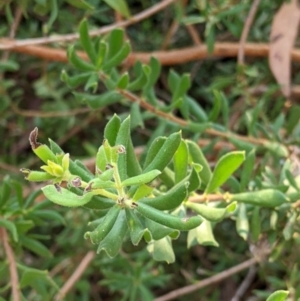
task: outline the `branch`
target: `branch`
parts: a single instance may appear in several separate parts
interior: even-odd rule
[[[57,294],[55,298],[55,301],[63,300],[65,296],[70,290],[82,275],[85,271],[92,260],[95,256],[95,252],[91,251],[89,251],[82,260],[79,265],[75,271],[60,290]]]
[[[90,36],[98,36],[109,32],[116,28],[123,28],[139,22],[162,10],[166,7],[173,3],[176,0],[164,0],[154,5],[150,8],[145,10],[140,13],[133,16],[130,19],[115,23],[89,32]],[[16,48],[14,47],[33,45],[44,44],[56,42],[60,42],[73,41],[79,39],[79,34],[78,33],[74,34],[70,34],[58,36],[54,36],[39,38],[30,39],[22,40],[15,40],[13,41],[9,40],[5,41],[3,38],[2,42],[2,46],[0,43],[0,50],[11,49]]]
[[[4,248],[9,264],[10,275],[12,290],[12,299],[15,301],[20,301],[21,299],[19,288],[19,282],[16,264],[13,251],[10,245],[8,240],[8,236],[7,232],[5,228],[0,228],[0,234],[3,242]]]
[[[260,2],[260,0],[254,0],[251,7],[249,14],[247,18],[244,26],[243,29],[240,41],[238,53],[238,63],[239,65],[243,65],[244,63],[244,50],[248,34],[256,12]]]
[[[156,57],[162,65],[176,65],[199,60],[210,58],[235,57],[238,55],[239,43],[215,42],[213,53],[209,54],[205,44],[179,49],[177,49],[166,51],[142,52],[134,52],[130,54],[126,62],[129,65],[133,65],[137,60],[147,64],[152,56]],[[64,63],[68,62],[67,54],[65,49],[55,49],[43,46],[23,46],[17,47],[15,46],[10,49],[12,51],[38,57],[50,61],[62,62]],[[267,57],[269,53],[269,44],[263,43],[246,43],[244,50],[246,56],[253,57]],[[300,49],[293,49],[291,53],[292,62],[300,62]],[[88,60],[87,54],[78,50],[77,55],[86,60]]]
[[[224,271],[218,274],[203,280],[195,284],[189,285],[179,289],[174,290],[162,296],[155,299],[153,300],[156,301],[166,301],[170,300],[177,299],[181,296],[186,295],[200,289],[209,285],[215,284],[221,281],[254,265],[258,262],[255,258],[252,258],[248,260],[231,268]]]

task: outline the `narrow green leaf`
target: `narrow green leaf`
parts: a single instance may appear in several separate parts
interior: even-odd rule
[[[187,195],[187,182],[183,183],[180,183],[176,185],[165,193],[165,194],[152,198],[144,198],[140,200],[139,200],[138,204],[143,203],[148,205],[159,210],[172,210],[176,208],[181,205],[182,202],[186,199]]]
[[[135,204],[137,205],[136,210],[144,216],[160,224],[167,226],[167,227],[184,231],[190,230],[198,226],[201,222],[201,218],[197,216],[195,216],[187,218],[183,218],[176,216],[171,215],[156,209],[143,203],[139,201],[139,202]]]
[[[9,176],[5,176],[5,177],[2,183],[1,188],[0,206],[0,208],[6,204],[10,197],[11,193],[10,180]]]
[[[127,164],[127,173],[129,177],[132,177],[141,174],[142,170],[138,160],[135,153],[134,147],[132,143],[131,136],[129,140],[128,140],[126,152]]]
[[[160,149],[156,156],[153,160],[144,170],[144,172],[150,171],[154,169],[157,169],[161,171],[167,166],[172,159],[179,146],[181,142],[181,132],[177,132],[170,135],[164,143],[162,147]]]
[[[109,209],[116,204],[116,202],[110,199],[99,196],[95,196],[91,199],[92,200],[83,206],[90,209],[102,210],[106,210]]]
[[[284,301],[286,300],[288,295],[289,295],[289,291],[281,290],[279,290],[273,293],[268,297],[266,301]]]
[[[255,206],[252,213],[250,227],[251,233],[251,237],[253,242],[257,242],[259,238],[261,231],[261,225],[260,208],[257,206]]]
[[[98,79],[98,74],[96,72],[92,72],[88,78],[86,82],[84,87],[84,91],[89,91],[90,89],[92,93],[95,93],[98,87],[99,77]]]
[[[11,221],[1,218],[0,219],[0,227],[4,227],[5,228],[9,231],[12,236],[13,239],[16,243],[18,240],[18,234],[17,229],[14,223]]]
[[[111,207],[105,217],[102,223],[100,223],[94,231],[90,232],[86,232],[84,236],[85,239],[90,238],[91,242],[94,244],[99,244],[106,236],[111,230],[114,225],[121,210],[121,206],[116,205],[112,207]]]
[[[125,72],[121,77],[118,82],[117,84],[117,88],[122,89],[126,89],[128,85],[129,81],[129,76],[128,72]]]
[[[285,157],[285,158],[289,156],[289,152],[286,146],[284,146],[284,145],[274,141],[273,142],[267,141],[269,142],[264,143],[264,147],[265,147],[271,151],[275,154],[281,157]]]
[[[121,124],[119,131],[116,138],[116,145],[123,145],[126,150],[128,146],[128,142],[131,138],[130,137],[130,116],[128,116]],[[127,172],[127,158],[126,154],[120,154],[119,158],[118,159],[118,167],[121,180],[122,181],[126,179],[128,175]]]
[[[152,255],[153,259],[157,261],[165,261],[169,264],[175,262],[175,255],[172,247],[171,240],[169,237],[165,237],[160,240],[154,241],[151,242],[147,247],[148,252]]]
[[[145,184],[141,185],[140,185],[135,192],[132,198],[135,201],[139,200],[150,195],[153,190],[153,187],[149,186]]]
[[[129,54],[131,50],[130,42],[128,41],[125,42],[125,43],[117,53],[110,59],[104,62],[102,66],[102,70],[105,72],[107,72],[111,70],[113,68],[119,65],[126,59]]]
[[[122,184],[123,187],[128,186],[145,184],[150,182],[154,180],[157,176],[161,174],[161,171],[157,170],[151,170],[153,171],[146,172],[134,177],[129,178],[123,181]]]
[[[131,129],[136,129],[134,128],[139,127],[144,128],[144,126],[143,117],[141,112],[140,105],[137,103],[133,103],[130,108],[131,124]]]
[[[205,220],[199,226],[194,229],[190,230],[188,233],[187,244],[188,248],[198,244],[206,246],[215,246],[215,247],[219,246],[219,245],[215,239],[213,234],[211,222]]]
[[[167,139],[166,137],[158,137],[154,139],[148,148],[147,153],[147,155],[145,159],[143,167],[144,169],[153,161],[157,154],[160,150],[164,144]]]
[[[130,13],[129,9],[125,0],[104,0],[104,2],[119,13],[123,16],[127,18],[130,18]]]
[[[90,201],[93,196],[93,192],[90,192],[86,193],[82,196],[80,196],[62,187],[56,188],[55,185],[48,185],[44,187],[43,186],[42,190],[45,196],[51,201],[59,205],[65,206],[68,207],[75,207],[82,206],[86,204]]]
[[[83,0],[66,0],[66,2],[67,2],[73,6],[81,9],[91,10],[95,8],[90,4],[87,2]]]
[[[189,183],[188,190],[189,193],[194,191],[200,188],[201,182],[201,181],[200,177],[199,172],[196,171],[195,167],[193,167],[188,178]],[[202,166],[201,167],[202,169]]]
[[[85,102],[93,109],[97,109],[119,102],[119,100],[123,97],[120,94],[115,91],[108,91],[100,95],[93,95],[85,93],[73,92],[72,92],[76,98],[80,101]]]
[[[85,19],[80,23],[79,27],[79,31],[80,41],[83,48],[89,57],[92,63],[95,65],[97,64],[97,55],[93,44],[89,35],[87,20]]]
[[[235,211],[236,207],[236,203],[233,203],[229,205],[225,208],[218,208],[212,207],[208,205],[200,204],[188,201],[185,204],[186,207],[191,209],[195,211],[195,212],[203,217],[208,220],[214,222],[218,222],[222,220],[226,215],[227,213]]]
[[[209,164],[203,154],[199,146],[194,142],[190,140],[186,140],[188,146],[189,152],[189,162],[190,164],[194,162],[195,163],[200,164],[203,168],[200,174],[201,179],[204,184],[206,184],[210,181],[212,173],[210,168]]]
[[[121,122],[120,118],[115,114],[114,115],[108,122],[105,127],[104,132],[104,136],[108,141],[111,146],[115,146],[115,144],[118,132],[120,128]]]
[[[213,90],[214,98],[213,107],[209,114],[209,117],[208,117],[210,121],[215,121],[219,115],[220,112],[222,107],[222,99],[221,92],[217,90]]]
[[[129,232],[131,240],[134,245],[138,245],[145,232],[147,232],[148,237],[150,235],[151,235],[147,229],[143,226],[139,218],[133,210],[128,208],[125,208],[127,224],[129,229]]]
[[[148,90],[152,89],[159,77],[161,72],[161,65],[158,59],[151,57],[149,64],[150,69],[150,73],[148,74],[148,78],[147,83],[144,87],[143,92],[150,91]]]
[[[247,241],[249,232],[249,223],[247,215],[247,208],[245,204],[240,204],[237,218],[236,222],[236,226],[238,234],[245,240]]]
[[[61,224],[65,224],[65,221],[63,217],[57,212],[53,210],[50,210],[45,209],[41,210],[33,210],[31,214],[40,218],[51,221],[56,221],[60,223]]]
[[[20,238],[21,244],[26,248],[30,250],[39,256],[48,258],[52,257],[52,253],[41,243],[35,239],[30,238],[27,236],[23,236],[21,237]]]
[[[69,47],[68,52],[67,51],[69,61],[79,70],[84,72],[91,71],[96,71],[96,68],[92,64],[85,61],[77,56],[74,46],[70,46],[72,47]]]
[[[209,122],[203,122],[199,123],[188,121],[188,122],[185,128],[192,132],[199,134],[200,134],[206,130],[207,129],[211,127],[213,125]]]
[[[237,201],[242,203],[246,203],[260,206],[265,207],[276,207],[288,201],[288,199],[283,193],[278,190],[272,189],[264,189],[264,190],[249,192],[234,194],[231,195],[230,198]]]
[[[217,190],[233,173],[243,162],[245,159],[245,152],[243,151],[235,151],[227,154],[221,157],[218,161],[215,168],[212,176],[206,188],[205,193],[211,193]]]
[[[151,73],[150,72],[150,68],[146,65],[141,65],[141,69],[139,74],[135,80],[129,83],[127,89],[130,91],[136,91],[140,90],[146,85],[147,81],[147,74]]]
[[[173,160],[174,164],[175,179],[175,183],[177,183],[184,179],[185,178],[187,174],[188,164],[188,148],[187,143],[183,140],[182,140],[176,152],[175,153]]]
[[[145,225],[146,227],[150,232],[153,240],[159,240],[167,236],[178,238],[180,231],[176,230],[173,229],[160,224],[150,219],[146,218],[145,219]]]
[[[252,172],[255,166],[255,149],[252,149],[247,155],[246,159],[245,160],[243,170],[241,176],[240,187],[241,185],[241,191],[244,191],[249,183],[250,181]]]
[[[62,70],[61,75],[61,80],[67,84],[70,88],[75,88],[79,86],[81,84],[86,83],[91,74],[90,72],[82,73],[79,74],[74,76],[69,76],[65,70]]]
[[[100,243],[97,249],[97,253],[99,254],[102,250],[106,252],[107,255],[111,258],[115,257],[118,254],[121,247],[124,239],[128,230],[128,227],[126,219],[126,214],[124,209],[122,210],[121,210],[117,218],[114,223],[113,227]]]

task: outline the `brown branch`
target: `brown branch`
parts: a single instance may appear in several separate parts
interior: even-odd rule
[[[244,63],[244,50],[248,34],[255,15],[260,2],[260,0],[254,0],[251,6],[251,8],[249,14],[247,18],[244,26],[243,29],[239,45],[238,56],[238,63],[239,65],[243,65]]]
[[[252,258],[248,260],[231,268],[224,271],[218,274],[203,280],[195,284],[189,285],[179,289],[174,290],[162,296],[155,299],[153,300],[156,301],[166,301],[176,299],[181,296],[183,296],[193,292],[209,285],[215,284],[225,279],[246,269],[256,264],[257,262],[256,258]]]
[[[82,260],[74,272],[71,276],[65,283],[58,293],[57,294],[55,298],[56,301],[63,300],[65,296],[71,289],[80,278],[87,268],[88,266],[95,256],[95,252],[91,251],[89,251]]]
[[[45,112],[33,110],[25,110],[21,109],[13,103],[11,103],[11,107],[14,112],[15,113],[22,116],[27,117],[35,117],[46,118],[63,117],[74,116],[79,114],[83,114],[91,111],[91,109],[89,108],[80,108],[72,110],[66,111],[61,111]]]
[[[4,248],[9,264],[10,277],[12,289],[12,299],[15,301],[20,301],[21,299],[19,288],[19,282],[16,264],[13,251],[9,243],[8,236],[7,232],[5,228],[0,228],[0,234],[3,242]]]
[[[93,30],[89,32],[90,36],[98,36],[109,32],[116,28],[123,28],[139,22],[162,10],[166,7],[173,3],[176,0],[165,0],[159,2],[151,7],[129,18],[129,19],[106,26],[99,29]],[[79,38],[79,34],[77,33],[75,34],[70,34],[59,36],[55,36],[39,38],[29,39],[23,40],[5,41],[4,39],[0,40],[1,44],[0,45],[0,50],[10,49],[21,46],[44,44],[56,42],[64,42],[77,40]]]
[[[239,47],[239,43],[224,43],[218,42],[215,43],[213,53],[209,54],[205,44],[167,51],[156,51],[147,53],[139,52],[134,52],[130,54],[126,62],[129,65],[133,65],[137,60],[147,64],[152,56],[156,57],[162,65],[176,65],[199,60],[210,58],[236,57],[238,53]],[[21,46],[11,48],[12,51],[38,57],[49,61],[64,62],[64,63],[68,62],[66,51],[65,49],[55,49],[43,46]],[[261,43],[247,43],[244,48],[246,56],[253,57],[267,57],[269,53],[269,44]],[[300,49],[293,49],[291,54],[293,62],[300,62]],[[78,51],[77,54],[83,59],[88,60],[87,55],[83,52]]]
[[[195,195],[188,198],[188,202],[204,203],[206,202],[223,201],[226,199],[225,195],[221,194],[210,194],[206,195]]]

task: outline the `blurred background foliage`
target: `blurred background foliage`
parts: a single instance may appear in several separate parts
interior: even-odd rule
[[[44,141],[50,137],[76,158],[85,159],[88,165],[102,141],[104,124],[115,113],[125,116],[132,109],[130,103],[123,101],[93,111],[60,79],[62,68],[70,74],[76,74],[70,63],[44,59],[26,53],[0,50],[0,135],[2,142],[0,153],[0,169],[2,200],[0,227],[3,221],[10,220],[9,242],[15,254],[22,292],[24,300],[52,300],[82,259],[93,247],[82,237],[87,230],[85,226],[92,217],[92,213],[83,209],[68,210],[48,203],[36,192],[40,187],[25,182],[19,171],[20,167],[35,168],[37,163],[30,149],[27,136],[36,125],[40,131],[40,139]],[[168,75],[171,69],[179,74],[191,73],[192,83],[189,93],[200,105],[217,127],[230,129],[233,133],[276,141],[287,145],[300,146],[300,117],[299,94],[292,94],[288,100],[281,94],[269,68],[267,57],[255,58],[248,56],[244,68],[238,68],[236,56],[228,57],[224,55],[163,67],[155,89],[156,95],[167,103],[171,100],[168,85]],[[108,259],[103,255],[94,257],[72,290],[60,300],[152,300],[157,296],[220,272],[250,257],[249,247],[252,242],[239,234],[232,220],[225,220],[213,230],[221,248],[209,246],[196,246],[190,249],[186,249],[184,233],[174,244],[177,261],[172,265],[154,262],[143,248],[124,245],[124,251],[114,259]],[[218,42],[238,43],[253,1],[218,0],[212,1],[200,0],[195,1],[177,1],[145,19],[126,28],[126,36],[130,40],[133,52],[167,51],[190,47],[198,43],[206,45],[211,53]],[[17,1],[1,0],[0,5],[0,44],[9,43],[8,37],[26,41],[35,38],[76,33],[83,18],[87,18],[91,30],[99,28],[126,19],[126,9],[117,10],[112,1],[84,0],[35,0]],[[286,217],[286,211],[272,212],[268,209],[260,209],[261,233],[281,239],[269,260],[256,268],[251,284],[240,300],[264,300],[274,290],[287,288],[290,292],[290,300],[299,300],[300,295],[298,211]],[[284,163],[279,154],[258,147],[254,173],[248,184],[269,187],[283,185],[282,167]],[[282,0],[270,1],[261,1],[247,38],[247,42],[268,43],[273,17],[282,4]],[[218,285],[209,286],[188,296],[190,300],[210,300],[232,300],[248,272],[242,272]],[[132,133],[135,147],[145,146],[158,129],[163,129],[163,135],[167,135],[179,128],[171,124],[160,127],[163,122],[147,112],[141,111],[142,122],[136,121]],[[240,148],[238,141],[225,142],[222,138],[203,134],[199,135],[184,131],[184,138],[198,140],[213,167],[220,155],[233,148]],[[9,300],[11,286],[7,281],[9,265],[2,247],[0,254],[4,260],[0,263],[0,295],[3,300]],[[138,1],[128,0],[126,5],[131,17],[158,3],[148,0]],[[71,42],[63,41],[50,44],[52,48],[66,51]],[[294,62],[292,70],[293,83],[297,84],[299,77],[299,66]],[[295,151],[290,159],[295,169],[299,166],[299,154]],[[199,39],[193,39],[187,26],[191,24]],[[217,100],[214,90],[222,91],[221,101]],[[235,182],[233,178],[227,185],[234,192]],[[106,91],[100,83],[96,93]],[[248,217],[251,230],[251,216],[255,213],[249,212]],[[80,44],[74,40],[75,48],[80,50]],[[124,5],[124,1],[115,1],[115,5]],[[79,87],[75,91],[83,93],[84,87]],[[125,64],[122,70],[131,70]],[[17,232],[20,239],[13,239]],[[186,300],[184,296],[176,300]]]

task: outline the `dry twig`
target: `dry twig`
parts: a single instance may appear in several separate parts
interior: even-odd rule
[[[154,5],[150,8],[143,11],[131,17],[130,19],[115,23],[108,26],[105,26],[99,29],[94,30],[90,31],[90,36],[98,36],[109,32],[116,28],[123,28],[139,22],[162,10],[166,7],[173,3],[176,0],[163,0]],[[0,45],[0,50],[11,49],[21,46],[23,47],[26,46],[31,45],[46,44],[56,42],[64,42],[77,40],[80,34],[76,33],[74,34],[70,34],[59,36],[54,36],[39,38],[30,39],[22,40],[16,40],[12,41],[8,40],[5,41],[4,39],[0,40],[1,44]]]
[[[224,271],[213,276],[203,280],[195,284],[189,285],[179,289],[174,290],[162,296],[155,299],[153,300],[156,301],[166,301],[175,299],[181,296],[186,295],[202,288],[219,282],[256,264],[257,262],[256,258],[252,258],[248,260],[231,268]]]
[[[9,243],[8,236],[7,232],[5,228],[0,228],[0,230],[1,238],[3,242],[4,248],[9,264],[10,277],[12,290],[12,299],[15,301],[20,301],[21,299],[19,288],[19,282],[16,264],[13,251]]]
[[[71,276],[65,283],[58,293],[57,294],[55,298],[56,301],[63,300],[66,294],[67,294],[82,275],[87,268],[90,263],[95,256],[95,252],[91,251],[89,251],[82,260],[77,268]]]
[[[256,12],[260,2],[260,0],[254,0],[251,7],[250,11],[245,23],[242,33],[239,46],[238,55],[238,63],[239,65],[243,65],[244,63],[244,50],[248,34],[254,18]]]

